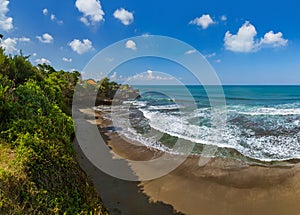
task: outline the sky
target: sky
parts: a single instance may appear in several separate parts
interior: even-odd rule
[[[160,1],[156,0],[75,0],[71,1],[53,0],[16,0],[12,1],[0,0],[0,33],[4,35],[1,41],[1,45],[5,50],[7,54],[18,54],[20,50],[26,55],[31,55],[30,60],[33,64],[44,63],[51,64],[54,68],[70,71],[74,70],[83,71],[86,66],[97,53],[107,47],[121,40],[125,40],[124,48],[134,51],[140,50],[134,40],[129,38],[144,35],[160,35],[174,38],[182,41],[194,47],[182,54],[191,55],[197,50],[205,57],[217,74],[222,84],[300,84],[300,15],[299,11],[300,5],[296,0],[276,1],[270,2],[254,0],[248,1],[239,1],[229,0],[225,1],[211,0]],[[191,84],[195,83],[190,76],[183,75],[186,71],[173,63],[155,59],[145,59],[126,63],[110,73],[111,78],[120,81],[130,74],[144,73],[148,75],[140,76],[154,81],[162,77],[153,75],[153,71],[167,73],[186,83]],[[113,61],[113,57],[107,60]]]

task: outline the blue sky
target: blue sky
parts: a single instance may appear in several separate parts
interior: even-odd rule
[[[202,53],[214,68],[223,84],[300,84],[300,28],[298,20],[300,20],[299,3],[295,0],[268,2],[254,0],[248,1],[219,1],[215,0],[205,1],[188,0],[182,1],[164,1],[152,0],[147,1],[125,0],[75,0],[71,1],[53,0],[30,0],[24,1],[18,0],[12,1],[0,0],[0,31],[4,36],[1,43],[7,53],[16,54],[22,48],[24,55],[31,55],[30,61],[34,64],[44,62],[49,63],[57,69],[71,70],[75,69],[81,71],[94,55],[104,48],[120,40],[145,34],[169,36],[186,42]],[[148,68],[127,63],[127,67],[123,66],[123,70],[136,70],[134,73],[161,69],[168,70],[165,63],[150,59]],[[160,71],[171,73],[176,68],[170,64],[170,71]],[[184,81],[185,75],[178,75]],[[146,65],[142,60],[140,64]],[[189,84],[192,80],[186,80]],[[119,70],[117,76],[121,75]]]

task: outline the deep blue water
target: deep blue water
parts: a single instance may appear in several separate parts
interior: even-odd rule
[[[215,86],[209,86],[205,88],[201,86],[135,86],[141,93],[141,98],[131,102],[132,110],[140,110],[143,114],[144,120],[138,120],[139,126],[135,126],[136,129],[127,129],[124,125],[123,132],[127,137],[139,140],[139,141],[152,146],[156,145],[162,149],[173,151],[172,147],[171,140],[176,141],[176,137],[196,145],[192,153],[202,153],[203,146],[212,145],[219,147],[214,156],[233,156],[249,158],[264,161],[273,161],[295,159],[300,158],[300,86],[223,86],[222,88]],[[220,130],[213,122],[212,108],[218,110],[226,110],[226,119],[224,118],[225,125]],[[159,138],[154,138],[149,135],[151,128],[160,133]],[[217,140],[212,138],[212,134],[217,135]]]

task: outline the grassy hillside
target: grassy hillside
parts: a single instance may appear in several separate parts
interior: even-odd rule
[[[75,158],[75,153],[71,144],[74,138],[73,124],[70,114],[70,110],[74,88],[79,78],[80,73],[76,72],[55,71],[51,66],[45,65],[32,66],[27,56],[6,56],[0,48],[0,214],[108,214],[103,206],[92,185],[88,180],[85,174],[80,168]]]

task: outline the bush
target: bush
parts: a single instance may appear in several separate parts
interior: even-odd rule
[[[2,49],[0,49],[0,150],[0,155],[5,154],[12,162],[4,167],[0,165],[0,214],[107,214],[107,213],[89,180],[76,161],[75,153],[71,144],[74,137],[73,123],[70,114],[70,108],[75,85],[80,77],[78,72],[71,73],[62,71],[55,71],[52,67],[45,65],[32,66],[25,56],[5,56]],[[10,152],[14,156],[9,156]],[[3,150],[8,148],[12,150]]]

